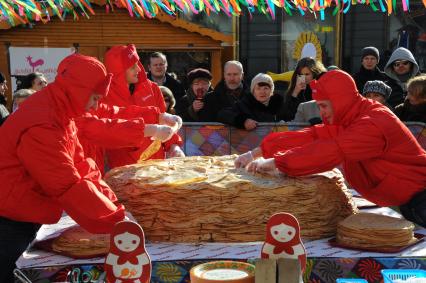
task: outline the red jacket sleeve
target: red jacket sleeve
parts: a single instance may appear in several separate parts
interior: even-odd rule
[[[85,176],[80,174],[74,163],[74,154],[78,154],[79,146],[77,140],[71,140],[65,137],[63,133],[52,126],[42,126],[28,130],[22,137],[17,149],[17,155],[29,174],[39,184],[43,191],[41,193],[53,199],[51,201],[57,201],[63,208],[77,223],[90,232],[95,233],[109,233],[112,229],[115,223],[123,219],[125,214],[123,205],[116,206],[110,198],[114,198],[103,193],[104,189],[99,187],[90,180],[95,172],[87,172]]]
[[[383,152],[385,147],[385,140],[382,133],[375,125],[368,121],[361,121],[337,133],[336,129],[331,126],[318,126],[312,127],[314,140],[310,142],[277,153],[273,155],[277,168],[288,175],[295,176],[299,176],[323,172],[329,170],[342,163],[343,160],[355,162],[380,156]]]
[[[80,138],[83,138],[97,146],[113,149],[114,148],[130,147],[139,146],[144,140],[145,121],[141,118],[128,120],[118,119],[100,119],[90,114],[76,119],[76,123],[78,128]]]
[[[92,114],[100,118],[119,119],[126,119],[143,118],[146,124],[158,124],[159,120],[160,108],[152,106],[143,107],[135,105],[131,105],[126,107],[110,106],[103,103],[99,103],[98,109]]]
[[[313,141],[315,137],[312,128],[306,128],[299,131],[277,132],[271,133],[264,138],[260,146],[262,150],[263,158],[272,158],[274,154],[278,152],[287,150]]]
[[[159,120],[159,109],[156,107],[142,107],[136,106],[122,107],[110,106],[101,103],[96,111],[96,114],[88,114],[75,120],[78,127],[80,136],[100,147],[107,148],[138,147],[143,141],[145,124],[157,124]]]

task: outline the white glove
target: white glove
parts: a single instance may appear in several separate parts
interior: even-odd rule
[[[161,142],[165,142],[167,141],[173,136],[174,132],[172,128],[170,126],[164,125],[148,124],[150,125],[145,125],[144,136],[147,137],[151,137],[152,140],[160,140]]]
[[[272,174],[276,171],[275,159],[273,158],[265,159],[262,157],[250,162],[246,167],[247,172],[257,173],[255,172]]]
[[[240,155],[235,159],[234,164],[236,168],[240,168],[244,167],[252,161],[254,160],[254,157],[251,151],[249,151],[245,153]]]
[[[167,154],[168,158],[179,157],[185,157],[185,153],[183,151],[178,145],[174,144],[170,147],[170,148]]]
[[[177,132],[182,126],[182,121],[181,117],[167,113],[161,113],[159,116],[159,124],[163,125],[167,125],[173,128],[174,128],[175,132]]]

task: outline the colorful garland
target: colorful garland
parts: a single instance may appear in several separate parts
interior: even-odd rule
[[[243,13],[243,10],[247,10],[249,14],[253,13],[257,7],[258,12],[268,15],[274,20],[275,16],[276,8],[283,8],[287,14],[291,15],[297,12],[303,15],[306,13],[312,13],[319,14],[320,19],[324,20],[324,10],[330,7],[334,7],[333,15],[340,13],[346,13],[353,4],[364,4],[369,5],[375,11],[387,12],[390,15],[397,7],[396,0],[115,0],[114,2],[107,0],[107,11],[115,7],[125,7],[131,16],[146,18],[153,18],[160,10],[172,16],[176,15],[177,12],[191,12],[197,14],[203,12],[207,14],[223,12],[230,16],[237,16]],[[0,0],[0,22],[5,22],[11,26],[40,21],[44,22],[49,21],[51,16],[58,16],[62,21],[67,15],[72,15],[74,19],[78,19],[79,15],[89,18],[89,14],[94,14],[91,4],[88,0]],[[402,0],[403,12],[409,11],[409,0]],[[422,2],[426,6],[426,0]]]

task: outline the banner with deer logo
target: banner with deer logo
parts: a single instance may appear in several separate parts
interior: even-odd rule
[[[12,77],[12,91],[15,91],[17,86],[16,82],[24,76],[34,72],[41,72],[46,78],[48,83],[52,82],[56,75],[58,65],[61,60],[75,51],[74,48],[52,48],[14,47],[9,47],[10,69],[10,73]]]

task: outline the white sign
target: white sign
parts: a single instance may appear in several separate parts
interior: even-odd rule
[[[16,91],[16,80],[13,76],[23,76],[35,72],[40,72],[47,78],[48,83],[53,82],[56,76],[58,64],[67,56],[75,52],[75,48],[46,48],[18,47],[9,47],[10,61],[10,72],[12,76],[12,91]]]

